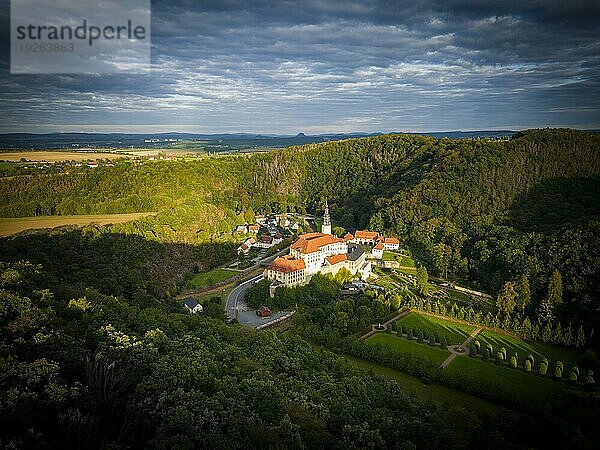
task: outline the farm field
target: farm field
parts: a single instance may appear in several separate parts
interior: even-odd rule
[[[488,343],[491,344],[494,350],[494,355],[502,347],[506,347],[508,358],[517,352],[520,365],[529,353],[535,357],[535,366],[537,367],[542,357],[546,357],[549,361],[551,369],[555,366],[552,364],[557,361],[562,361],[565,367],[565,371],[569,371],[576,364],[579,357],[578,353],[569,349],[549,344],[543,344],[522,339],[516,336],[506,335],[487,330],[483,330],[474,338],[481,343],[481,350],[484,351]]]
[[[119,153],[109,153],[105,152],[101,153],[89,152],[57,151],[26,151],[22,152],[12,152],[0,153],[0,160],[12,162],[18,162],[23,159],[30,161],[62,162],[67,161],[82,161],[102,159],[114,159],[130,157],[133,156],[131,154]]]
[[[199,288],[217,283],[218,283],[234,276],[240,272],[221,268],[217,268],[206,272],[198,273],[193,275],[188,282],[187,285],[188,288]]]
[[[68,225],[84,226],[94,224],[102,225],[122,223],[134,220],[151,215],[155,215],[155,212],[147,212],[143,213],[114,214],[96,215],[76,215],[54,216],[25,217],[19,218],[0,218],[0,236],[7,236],[31,229],[38,229],[53,228]]]
[[[445,336],[448,340],[448,344],[462,344],[465,340],[475,328],[474,326],[459,323],[450,321],[413,312],[398,320],[397,324],[402,325],[404,334],[411,328],[415,328],[419,330],[427,331],[429,335],[437,333],[440,339]]]
[[[368,338],[366,342],[371,345],[380,344],[398,352],[410,353],[421,358],[428,359],[435,365],[440,365],[449,355],[448,351],[437,348],[401,337],[395,335],[383,333],[378,333]]]

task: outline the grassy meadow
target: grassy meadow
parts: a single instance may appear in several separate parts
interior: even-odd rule
[[[228,269],[221,268],[217,268],[206,272],[198,273],[193,275],[187,283],[187,287],[193,289],[197,289],[203,287],[212,285],[228,279],[234,276],[240,272]]]

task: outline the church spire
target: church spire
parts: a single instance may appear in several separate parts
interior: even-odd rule
[[[331,223],[329,209],[327,199],[325,201],[325,206],[323,219],[322,232],[324,234],[332,234],[331,227]]]

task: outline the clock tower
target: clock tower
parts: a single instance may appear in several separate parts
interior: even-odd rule
[[[324,215],[322,228],[321,232],[324,234],[332,234],[332,230],[328,204],[326,199],[325,204]]]

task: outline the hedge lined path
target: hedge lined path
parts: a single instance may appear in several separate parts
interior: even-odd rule
[[[478,327],[477,329],[473,330],[467,339],[459,346],[461,348],[465,351],[461,353],[457,352],[454,352],[450,346],[447,350],[451,353],[446,360],[442,362],[439,368],[444,369],[458,356],[465,356],[469,355],[469,351],[468,346],[477,334],[484,328]],[[455,345],[451,347],[456,347]]]
[[[368,338],[378,332],[386,331],[390,323],[403,317],[412,312],[410,309],[407,309],[385,322],[381,324],[381,329],[377,329],[377,325],[373,324],[371,331],[370,331],[359,338],[360,340],[364,340]]]

